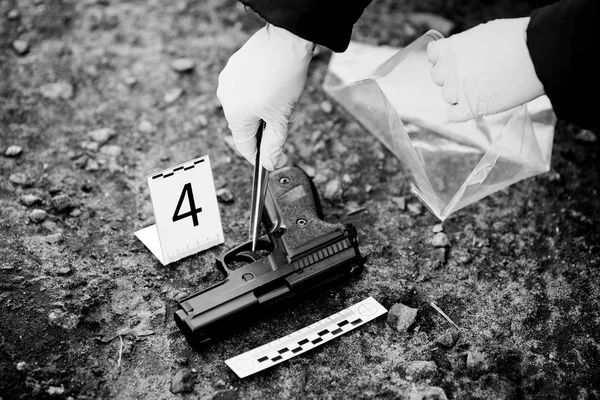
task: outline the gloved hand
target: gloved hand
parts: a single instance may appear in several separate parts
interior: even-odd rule
[[[257,32],[232,56],[219,76],[217,96],[221,103],[238,151],[254,165],[256,154],[256,134],[261,118],[266,124],[261,143],[261,165],[271,171],[286,164],[287,158],[283,151],[283,146],[286,139],[290,116],[306,82],[308,66],[313,54],[314,45],[282,28],[268,24]]]
[[[428,57],[433,66],[431,73],[432,80],[442,88],[441,94],[444,100],[451,105],[449,109],[449,116],[451,120],[463,122],[474,118],[505,111],[530,101],[544,94],[544,89],[536,74],[526,43],[526,29],[529,22],[528,18],[502,19],[491,21],[445,39],[430,42],[427,49]]]

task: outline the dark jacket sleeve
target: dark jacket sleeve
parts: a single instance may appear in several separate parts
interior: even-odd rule
[[[597,54],[600,47],[600,0],[564,0],[536,10],[532,14],[527,30],[527,45],[538,77],[544,86],[545,91],[551,102],[558,118],[588,129],[600,127],[600,67],[597,61]]]
[[[370,4],[371,0],[239,0],[245,5],[250,7],[269,23],[285,29],[306,40],[325,46],[335,52],[344,52],[349,44],[353,26],[362,14],[365,8]]]

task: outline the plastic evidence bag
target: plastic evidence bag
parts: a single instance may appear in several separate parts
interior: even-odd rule
[[[555,117],[549,99],[545,96],[511,110],[463,123],[450,121],[447,116],[448,104],[441,98],[441,89],[430,78],[431,65],[427,57],[427,43],[444,37],[438,32],[431,30],[403,49],[368,45],[352,42],[346,52],[332,54],[323,86],[327,94],[339,103],[398,158],[410,183],[411,190],[436,217],[443,221],[452,213],[514,183],[550,170]]]

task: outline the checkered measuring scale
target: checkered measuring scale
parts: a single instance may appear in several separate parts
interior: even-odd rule
[[[245,377],[268,368],[317,347],[386,313],[387,309],[371,297],[289,335],[224,361],[241,379]]]

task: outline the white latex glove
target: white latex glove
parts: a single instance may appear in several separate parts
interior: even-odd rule
[[[219,77],[217,96],[221,103],[237,149],[247,160],[254,164],[256,155],[256,134],[261,118],[266,124],[261,143],[261,165],[271,171],[286,164],[287,158],[283,152],[283,148],[287,135],[290,116],[306,82],[308,66],[313,55],[314,45],[284,29],[268,24],[257,32],[231,57]]]
[[[474,118],[505,111],[530,101],[544,94],[544,89],[535,72],[526,43],[526,29],[529,22],[528,18],[500,19],[480,25],[461,33],[429,43],[427,50],[429,60],[433,65],[431,72],[432,79],[437,85],[442,87],[441,93],[444,100],[451,105],[448,112],[451,120],[463,122]]]

